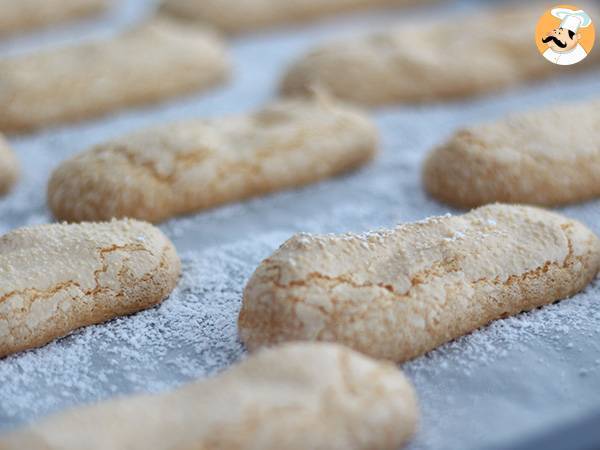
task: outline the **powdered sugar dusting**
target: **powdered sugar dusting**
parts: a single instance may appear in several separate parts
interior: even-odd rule
[[[403,368],[416,385],[423,407],[424,422],[418,441],[413,445],[413,449],[446,448],[476,448],[483,442],[489,445],[505,443],[507,438],[515,439],[535,429],[565,418],[576,417],[584,412],[598,407],[597,392],[600,382],[600,279],[596,281],[582,293],[573,298],[526,313],[495,322],[484,328],[441,347],[425,356],[405,364]],[[449,415],[440,418],[441,410]]]
[[[254,267],[286,237],[276,233],[254,240],[203,252],[190,252],[182,254],[183,276],[174,293],[158,307],[100,325],[85,328],[45,347],[6,358],[0,363],[0,396],[1,400],[0,420],[3,424],[16,423],[72,405],[101,399],[112,395],[138,391],[155,392],[177,385],[184,381],[208,376],[228,366],[241,356],[243,349],[238,340],[236,323],[241,299],[241,289]]]

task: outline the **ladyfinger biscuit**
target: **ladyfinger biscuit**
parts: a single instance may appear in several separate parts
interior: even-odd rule
[[[9,191],[14,184],[18,177],[19,173],[18,163],[16,158],[3,136],[0,133],[0,195],[4,194]]]
[[[347,345],[368,355],[400,362],[411,359],[497,319],[535,308],[570,296],[581,290],[594,278],[600,267],[600,239],[583,225],[560,215],[537,208],[496,204],[477,209],[465,215],[440,217],[364,235],[314,236],[303,234],[294,236],[260,265],[246,286],[239,321],[240,336],[250,350],[284,341],[299,340],[332,341]]]
[[[173,244],[156,228],[146,223],[128,220],[103,223],[67,224],[45,225],[19,229],[0,237],[0,357],[16,352],[43,345],[80,327],[105,321],[121,315],[130,314],[157,304],[170,294],[177,282],[180,271],[180,263]]]
[[[349,11],[379,6],[402,6],[410,4],[417,4],[418,0],[289,0],[285,1],[275,0],[248,0],[241,2],[234,0],[163,0],[161,6],[161,12],[177,18],[208,23],[228,33],[237,33],[246,32],[268,27],[298,22],[305,22],[321,17]]]
[[[397,450],[415,433],[418,409],[413,388],[403,374],[391,364],[375,361],[351,350],[333,344],[295,343],[261,351],[212,379],[191,383],[171,393],[155,395],[139,395],[72,410],[46,419],[39,423],[0,438],[0,449],[7,450],[42,448],[46,450],[145,450],[200,449],[223,450],[296,450],[317,449],[340,450]]]
[[[157,101],[197,90],[205,89],[223,80],[228,72],[228,63],[223,45],[215,36],[205,30],[178,24],[164,20],[155,20],[111,39],[9,58],[0,61],[0,102],[3,106],[0,112],[0,131],[21,132],[45,126],[92,117],[118,109]]]
[[[281,84],[281,92],[288,96],[305,95],[317,89],[351,102],[374,106],[393,103],[438,101],[492,92],[530,80],[541,79],[558,73],[555,65],[551,64],[538,54],[533,41],[534,24],[547,6],[510,7],[439,22],[399,25],[389,30],[327,44],[314,50],[291,66]],[[585,62],[580,63],[576,67],[588,67],[600,61],[600,52],[591,52]]]
[[[48,203],[55,217],[69,221],[97,220],[115,217],[130,217],[159,222],[175,215],[188,213],[261,194],[310,183],[358,167],[372,158],[377,147],[377,132],[374,124],[363,114],[343,106],[333,105],[322,99],[313,101],[292,101],[273,104],[253,114],[210,120],[193,120],[142,131],[96,147],[65,162],[52,174],[48,189]]]
[[[423,177],[426,189],[436,198],[459,207],[472,207],[500,201],[505,202],[547,205],[555,205],[583,201],[600,196],[600,100],[591,102],[556,106],[513,116],[497,122],[469,127],[459,131],[445,144],[433,151],[425,162]]]
[[[93,15],[98,14],[107,9],[109,1],[107,0],[0,0],[0,36],[15,33],[29,31],[37,28],[41,28]]]

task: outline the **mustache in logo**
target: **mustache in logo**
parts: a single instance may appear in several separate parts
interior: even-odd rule
[[[543,44],[544,43],[547,43],[551,41],[553,41],[557,46],[561,48],[565,48],[567,45],[567,44],[562,42],[557,38],[554,36],[549,36],[547,37],[542,39]]]

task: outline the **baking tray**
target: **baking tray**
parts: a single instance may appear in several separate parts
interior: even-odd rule
[[[133,392],[159,392],[219,372],[245,354],[235,329],[243,286],[259,262],[296,231],[321,232],[364,231],[455,211],[428,198],[420,185],[420,167],[427,150],[446,139],[459,126],[500,118],[507,113],[600,95],[600,72],[594,71],[526,85],[510,91],[466,101],[380,109],[373,113],[382,133],[382,152],[373,163],[357,172],[301,189],[280,193],[174,220],[160,226],[175,243],[184,261],[184,275],[174,294],[159,307],[82,330],[42,348],[0,360],[0,430],[7,430],[64,408]],[[402,366],[418,390],[423,418],[419,433],[408,449],[415,450],[471,449],[598,448],[600,412],[600,280],[572,299],[512,318],[502,320]],[[233,83],[204,95],[191,96],[154,107],[122,112],[103,119],[10,139],[23,165],[23,178],[14,192],[0,201],[0,233],[16,227],[52,221],[45,205],[45,187],[50,172],[63,159],[94,144],[144,126],[187,117],[237,113],[258,107],[273,97],[279,76],[288,63],[315,43],[328,38],[374,29],[399,20],[429,20],[433,15],[459,21],[465,11],[489,6],[489,1],[446,1],[436,6],[349,15],[313,24],[243,36],[231,42],[235,65]],[[122,1],[111,13],[97,20],[0,43],[0,56],[81,40],[109,35],[150,15],[154,5],[146,0]],[[600,234],[600,200],[560,209],[564,214],[580,220]]]

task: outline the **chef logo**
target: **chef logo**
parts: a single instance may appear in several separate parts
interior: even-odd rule
[[[545,13],[538,23],[536,30],[536,43],[541,54],[549,61],[558,65],[572,65],[578,63],[587,57],[594,45],[595,37],[595,28],[591,17],[583,10],[571,5],[558,5]]]

